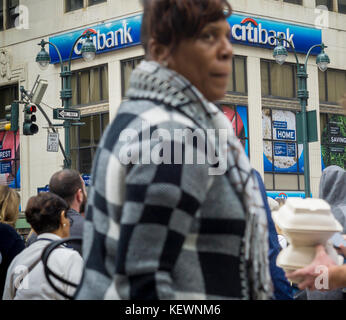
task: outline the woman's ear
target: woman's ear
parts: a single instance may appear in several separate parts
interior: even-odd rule
[[[151,60],[153,60],[161,64],[164,64],[168,59],[170,55],[170,48],[167,46],[160,44],[154,39],[150,39],[148,43],[148,49],[149,57],[147,57]]]
[[[63,226],[64,226],[65,223],[66,225],[66,220],[67,218],[65,216],[65,210],[62,210],[60,216],[60,225]]]

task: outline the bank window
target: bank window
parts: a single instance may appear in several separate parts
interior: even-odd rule
[[[246,57],[240,56],[235,56],[233,57],[232,66],[232,74],[231,74],[227,89],[228,92],[233,92],[246,94],[247,92],[247,83],[246,76],[247,72],[246,67]]]
[[[90,115],[81,117],[81,122],[84,122],[85,124],[81,126],[75,126],[70,129],[71,135],[71,152],[72,168],[77,170],[83,174],[91,174],[92,164],[98,145],[107,125],[109,124],[109,113],[97,113],[99,114]]]
[[[97,4],[108,1],[106,0],[65,0],[65,11],[68,12],[76,10]]]
[[[329,69],[324,73],[319,70],[319,93],[321,102],[327,102],[334,103],[338,104],[340,100],[344,94],[346,89],[346,70],[341,70]]]
[[[109,86],[108,75],[108,67],[109,66],[105,65],[95,67],[81,70],[74,71],[72,75],[71,81],[72,95],[72,105],[86,105],[107,102],[109,98],[108,90]]]
[[[121,61],[121,72],[122,92],[122,97],[126,97],[126,93],[129,88],[130,77],[132,72],[139,64],[144,58],[143,56],[139,56],[141,57],[137,57]]]
[[[291,111],[265,108],[262,111],[262,123],[263,135],[264,181],[267,190],[296,191],[300,191],[304,190],[303,159],[303,152],[302,145],[297,145],[296,134],[296,127],[295,112]]]
[[[320,114],[320,128],[322,160],[322,169],[331,165],[336,165],[346,170],[346,116],[341,115],[325,114]]]
[[[262,96],[267,96],[283,98],[296,98],[296,89],[297,85],[296,78],[296,66],[293,64],[286,63],[282,65],[277,64],[276,62],[272,61],[261,60],[261,82]]]
[[[15,23],[18,16],[19,16],[19,11],[17,14],[16,12],[16,8],[19,4],[19,0],[0,0],[0,30],[10,29],[15,27]]]
[[[6,110],[5,112],[5,107],[6,105],[10,105],[14,100],[18,100],[18,86],[16,83],[15,85],[7,86],[0,87],[0,120],[4,120],[5,118]]]

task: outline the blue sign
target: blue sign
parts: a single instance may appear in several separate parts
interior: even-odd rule
[[[295,144],[282,142],[274,142],[274,154],[275,156],[294,157],[296,156]]]
[[[287,121],[273,121],[273,127],[279,129],[287,129]]]
[[[91,176],[89,175],[86,174],[82,175],[82,178],[84,182],[86,187],[88,187],[90,185],[91,181]]]
[[[277,44],[275,37],[281,36],[288,40],[293,42],[295,49],[298,53],[307,53],[310,47],[314,45],[322,43],[322,33],[320,29],[311,28],[258,18],[235,14],[227,19],[232,29],[231,36],[231,42],[239,44],[273,49]],[[140,34],[142,14],[131,16],[131,17],[102,24],[91,27],[97,34],[92,37],[94,43],[98,54],[129,47],[139,45],[140,43]],[[74,31],[49,38],[49,41],[56,45],[60,52],[63,61],[67,61],[71,50],[76,40],[87,28]],[[83,40],[81,38],[73,50],[72,59],[76,59],[81,58],[81,48]],[[50,45],[50,50],[51,64],[59,63],[59,58],[55,49]],[[320,53],[320,48],[315,48],[311,53],[316,55]],[[284,43],[289,51],[288,45]]]
[[[37,188],[37,193],[44,192],[49,192],[49,185],[44,186],[46,187]]]
[[[7,159],[13,158],[12,157],[11,149],[6,149],[4,150],[0,150],[0,160]]]
[[[122,19],[91,27],[97,34],[91,37],[97,50],[97,54],[103,53],[140,44],[140,32],[142,15],[138,15],[123,19]],[[60,52],[63,61],[67,61],[71,50],[76,40],[87,28],[85,28],[49,38],[49,41],[56,45]],[[81,58],[81,50],[83,39],[80,39],[74,48],[72,59],[76,59]],[[50,51],[51,63],[55,64],[59,62],[59,57],[56,50],[50,45]]]
[[[0,165],[0,172],[1,174],[12,173],[12,170],[11,161],[7,161],[5,162],[1,162]]]
[[[307,53],[310,48],[314,45],[322,43],[322,31],[318,29],[306,27],[259,18],[234,14],[227,19],[232,29],[232,42],[240,44],[261,47],[271,49],[277,45],[277,40],[274,38],[281,36],[287,40],[292,42],[295,48],[296,52],[303,53]],[[321,48],[315,48],[311,53],[316,55],[321,52]],[[286,42],[284,42],[284,46],[289,50],[291,50]]]
[[[274,142],[274,155],[277,156],[287,156],[287,144],[285,143],[278,142]]]
[[[295,130],[288,130],[280,129],[276,129],[276,138],[279,140],[290,140],[294,141],[296,140],[295,135]]]

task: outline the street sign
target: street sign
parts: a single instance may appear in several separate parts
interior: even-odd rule
[[[80,120],[80,110],[74,109],[69,109],[59,108],[55,108],[57,109],[53,109],[53,117],[54,119],[67,120]]]
[[[57,133],[52,132],[48,132],[47,141],[47,151],[50,152],[58,152],[59,146],[59,134]]]
[[[47,185],[44,187],[37,188],[37,193],[44,192],[49,192],[50,190],[49,189],[49,185]]]

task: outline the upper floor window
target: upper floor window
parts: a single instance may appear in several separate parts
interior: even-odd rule
[[[16,14],[16,8],[19,4],[19,0],[0,0],[0,30],[10,29],[15,27],[15,23],[18,16],[20,16],[19,15],[18,11]]]
[[[8,105],[10,105],[14,100],[18,100],[18,86],[16,83],[15,85],[0,87],[0,119],[5,119],[5,114],[6,114],[5,110],[5,106]]]
[[[261,60],[261,82],[262,96],[270,96],[284,98],[296,98],[296,66],[293,64],[286,63],[282,65],[277,64],[276,62],[272,61]]]
[[[346,13],[346,0],[338,0],[338,12],[341,13]]]
[[[228,92],[247,93],[247,81],[246,76],[247,72],[246,67],[246,57],[240,56],[234,56],[232,62],[232,74],[231,74],[227,89]]]
[[[109,86],[108,81],[108,65],[104,65],[81,70],[74,71],[71,79],[72,97],[72,105],[85,105],[99,103],[108,101],[109,97],[108,90]]]
[[[333,11],[334,10],[333,1],[334,0],[316,0],[316,7],[321,6],[323,5],[327,7],[329,11]]]
[[[136,67],[144,58],[143,56],[139,56],[141,57],[137,57],[121,61],[121,69],[122,93],[122,97],[126,97],[126,93],[129,88],[129,84],[130,78],[132,72]]]
[[[328,10],[337,12],[342,13],[346,13],[346,0],[335,0],[337,1],[329,0],[316,0],[316,7],[322,5],[326,6],[328,9]]]
[[[68,12],[76,10],[97,4],[100,3],[108,1],[106,0],[65,0],[65,11]]]
[[[301,0],[283,0],[283,2],[295,4],[300,5],[304,4],[302,2],[304,1]]]
[[[329,102],[338,104],[345,92],[346,84],[346,70],[341,70],[329,69],[324,73],[319,70],[319,94],[321,102]]]

